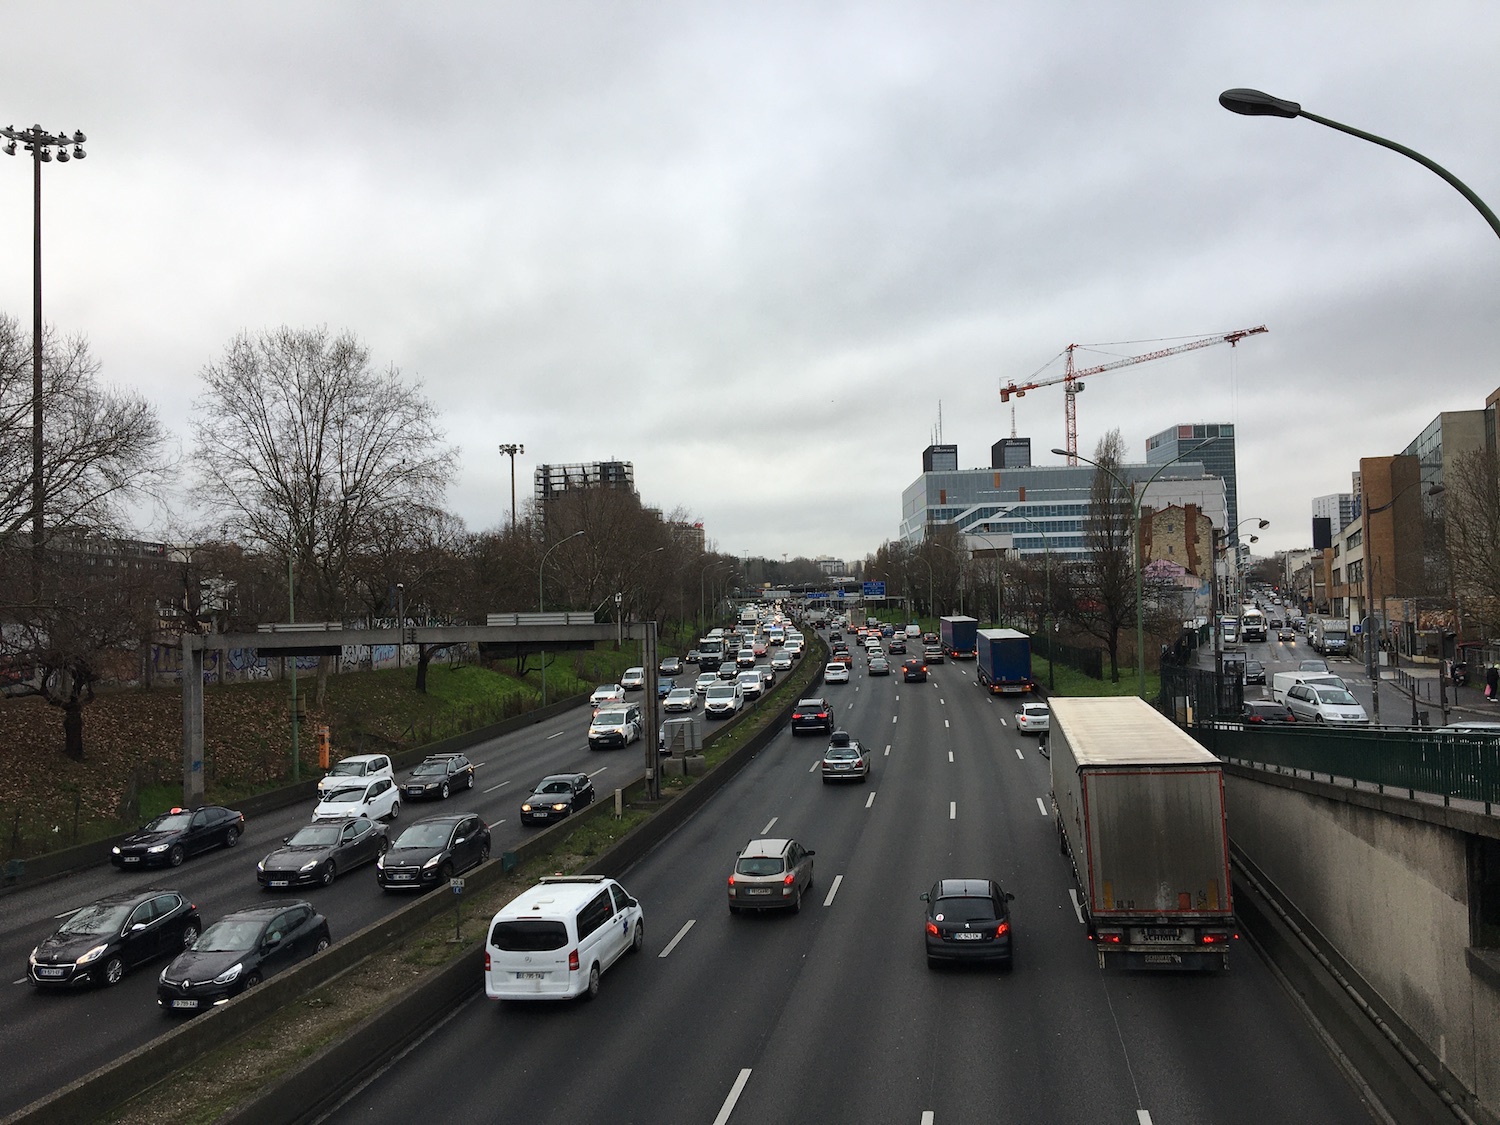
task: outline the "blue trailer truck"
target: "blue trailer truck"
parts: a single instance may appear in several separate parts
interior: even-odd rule
[[[946,616],[940,618],[940,645],[949,659],[974,659],[976,655],[978,620],[967,616]]]
[[[1030,641],[1029,636],[1013,629],[984,629],[977,632],[977,683],[994,694],[1022,694],[1031,692],[1033,688]]]

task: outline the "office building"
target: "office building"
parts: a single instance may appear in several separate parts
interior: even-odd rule
[[[1240,520],[1237,497],[1237,482],[1234,425],[1225,423],[1193,423],[1176,425],[1148,438],[1146,445],[1147,465],[1160,466],[1171,462],[1209,439],[1214,441],[1190,455],[1192,460],[1201,464],[1208,472],[1224,481],[1227,512],[1225,526],[1229,543],[1238,549],[1240,541],[1237,528]]]

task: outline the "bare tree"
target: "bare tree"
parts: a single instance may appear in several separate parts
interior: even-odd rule
[[[1445,524],[1453,590],[1463,601],[1465,611],[1485,623],[1493,630],[1500,626],[1500,458],[1491,450],[1477,450],[1458,454],[1445,478]]]
[[[1080,628],[1104,642],[1108,653],[1112,683],[1119,681],[1118,650],[1120,633],[1135,622],[1136,606],[1134,543],[1132,520],[1132,499],[1118,478],[1125,448],[1118,429],[1112,430],[1099,441],[1093,459],[1099,467],[1093,476],[1091,514],[1083,530],[1087,554],[1073,591],[1071,617]],[[1136,660],[1144,660],[1144,654],[1137,654]]]
[[[194,463],[201,478],[200,494],[213,519],[225,522],[232,537],[249,549],[291,561],[298,569],[298,600],[311,614],[339,615],[349,597],[354,559],[372,550],[402,510],[437,511],[456,466],[456,452],[444,444],[433,405],[393,367],[373,370],[367,349],[349,332],[331,336],[326,328],[299,330],[284,327],[254,336],[242,334],[229,343],[222,358],[200,371],[206,389],[196,403]]]

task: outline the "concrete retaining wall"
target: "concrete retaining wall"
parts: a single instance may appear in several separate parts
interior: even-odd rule
[[[1493,1120],[1500,1112],[1500,988],[1485,956],[1470,950],[1468,855],[1473,835],[1498,836],[1500,827],[1494,820],[1373,793],[1226,764],[1224,779],[1233,841],[1296,909],[1347,975],[1368,985],[1367,996],[1394,1026],[1403,1028],[1408,1044],[1452,1089],[1471,1092],[1470,1111]]]

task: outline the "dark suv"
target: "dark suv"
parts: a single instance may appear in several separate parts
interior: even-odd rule
[[[818,731],[831,734],[833,727],[831,715],[831,708],[826,699],[816,697],[799,700],[793,710],[791,718],[791,733],[795,736],[805,731]]]
[[[472,763],[461,753],[430,755],[415,768],[401,786],[402,796],[408,799],[439,798],[446,800],[453,790],[473,788],[474,781],[474,769]]]
[[[973,962],[998,961],[1008,969],[1013,963],[1013,938],[1008,905],[1015,898],[992,879],[943,879],[920,897],[927,903],[924,938],[928,967],[933,968],[944,962]]]

